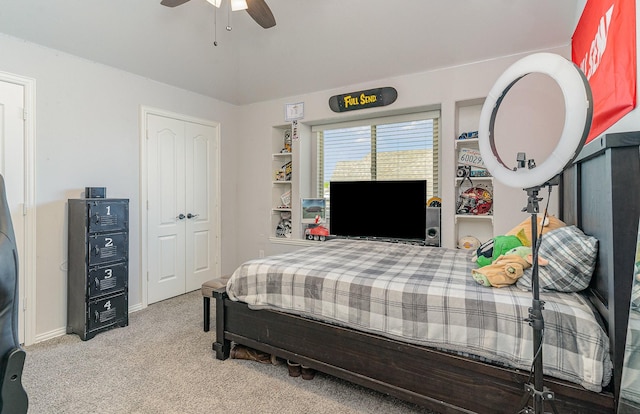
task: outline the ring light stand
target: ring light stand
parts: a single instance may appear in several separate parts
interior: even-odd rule
[[[498,79],[488,95],[482,108],[479,126],[479,148],[487,170],[499,181],[507,186],[524,189],[528,196],[527,212],[531,214],[532,254],[532,306],[529,310],[529,316],[525,320],[533,329],[533,365],[534,383],[525,383],[525,392],[519,412],[530,414],[544,414],[544,401],[548,401],[555,413],[556,409],[553,403],[554,394],[543,385],[543,357],[542,349],[544,326],[543,314],[544,302],[539,299],[537,217],[539,210],[539,200],[538,193],[540,189],[558,184],[559,174],[575,159],[585,142],[591,126],[592,112],[592,95],[587,79],[579,68],[571,62],[558,55],[549,53],[536,53],[519,60],[507,69]],[[543,163],[537,166],[533,159],[526,161],[526,153],[518,153],[515,168],[509,168],[500,157],[495,143],[494,130],[496,115],[502,100],[513,85],[524,76],[534,72],[548,75],[556,81],[560,88],[564,97],[565,109],[565,122],[561,136],[555,149]],[[533,399],[533,407],[527,406],[529,399]]]

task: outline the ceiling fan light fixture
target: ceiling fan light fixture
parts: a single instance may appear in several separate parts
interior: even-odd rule
[[[244,10],[248,9],[248,6],[246,0],[231,0],[231,7],[232,11]]]
[[[223,0],[205,0],[208,2],[215,6],[215,7],[220,8],[222,1]]]

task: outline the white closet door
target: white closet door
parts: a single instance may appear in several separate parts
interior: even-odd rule
[[[148,115],[147,124],[148,178],[148,290],[148,302],[152,303],[181,294],[185,292],[185,239],[186,235],[185,190],[185,146],[184,121],[153,115]]]
[[[216,227],[217,183],[216,171],[218,127],[162,116],[149,114],[147,120],[148,199],[149,203],[147,214],[148,228],[148,304],[198,289],[206,281],[215,277],[218,246]]]
[[[217,203],[214,171],[215,171],[217,127],[191,123],[186,123],[185,133],[186,181],[186,282],[185,288],[187,292],[201,288],[203,282],[215,277],[215,253],[217,249],[215,207]]]

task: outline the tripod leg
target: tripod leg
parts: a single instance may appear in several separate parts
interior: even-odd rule
[[[529,400],[531,396],[531,394],[529,390],[525,384],[525,391],[520,401],[519,408],[517,412],[518,413],[523,413],[527,412],[525,409]]]

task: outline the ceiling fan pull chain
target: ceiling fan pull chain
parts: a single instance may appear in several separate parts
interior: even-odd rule
[[[226,27],[227,32],[232,30],[231,21],[231,5],[229,2],[228,9],[228,23]]]
[[[218,46],[217,39],[217,7],[214,7],[214,46]]]

